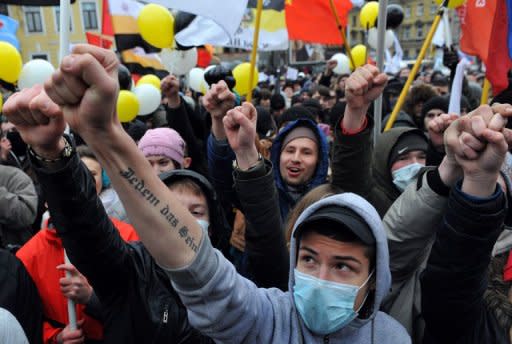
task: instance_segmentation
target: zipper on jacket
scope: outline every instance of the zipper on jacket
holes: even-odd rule
[[[324,336],[323,341],[324,344],[329,344],[329,335],[325,335],[327,336]]]
[[[163,323],[166,324],[167,324],[168,320],[168,305],[166,305],[163,315]]]

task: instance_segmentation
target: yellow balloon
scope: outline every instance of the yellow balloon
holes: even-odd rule
[[[351,62],[350,65],[351,70],[353,70],[358,67],[362,66],[367,63],[366,62],[367,54],[367,47],[361,44],[358,44],[351,49],[351,54],[354,61],[355,67]]]
[[[373,2],[369,2],[363,6],[360,12],[360,20],[361,26],[365,29],[369,29],[375,26],[378,16],[379,4],[375,1],[371,1]]]
[[[133,92],[125,90],[121,90],[119,93],[117,103],[117,112],[119,120],[124,123],[132,121],[137,115],[139,111],[139,102],[136,96]]]
[[[22,66],[22,59],[20,54],[14,46],[6,42],[0,41],[0,79],[6,82],[11,83],[15,83],[18,79],[21,72]]]
[[[467,1],[465,0],[449,0],[447,7],[450,8],[456,8],[461,6]],[[436,2],[439,6],[440,5],[443,3],[443,0],[436,0]]]
[[[250,71],[250,67],[251,67],[250,63],[241,63],[233,69],[232,73],[236,81],[235,90],[241,95],[246,95],[256,87],[258,83],[258,70],[256,66],[254,68],[254,73],[252,85],[249,86]]]
[[[143,39],[155,47],[160,48],[172,47],[174,40],[174,17],[169,11],[169,10],[162,6],[154,4],[145,5],[140,12],[137,21],[140,33]]]
[[[156,75],[150,74],[149,74],[142,76],[138,81],[136,85],[137,86],[139,86],[141,84],[150,84],[154,86],[158,89],[160,90],[161,88],[161,81]]]

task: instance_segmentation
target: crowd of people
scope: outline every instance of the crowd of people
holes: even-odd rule
[[[508,205],[512,195],[512,159],[509,152],[512,136],[506,119],[512,116],[512,94],[509,89],[494,97],[492,105],[480,105],[481,81],[472,72],[465,76],[460,115],[448,114],[451,77],[428,69],[418,76],[393,127],[374,138],[373,102],[382,94],[384,125],[410,72],[406,67],[396,75],[386,75],[371,63],[358,68],[349,75],[334,75],[335,61],[329,61],[321,74],[300,73],[299,79],[259,83],[250,102],[233,90],[233,78],[219,66],[218,78],[203,95],[188,90],[185,83],[172,74],[161,80],[162,104],[153,114],[120,124],[116,114],[116,99],[123,82],[118,78],[119,62],[114,52],[87,45],[76,45],[45,85],[37,85],[9,95],[3,107],[0,137],[0,343],[64,344],[93,343],[326,343],[397,344],[512,343],[512,260],[508,261],[512,243]]]

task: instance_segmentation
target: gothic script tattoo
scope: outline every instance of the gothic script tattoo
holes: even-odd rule
[[[134,186],[134,189],[140,193],[142,197],[148,201],[152,206],[157,207],[161,203],[159,199],[147,188],[145,186],[144,180],[140,179],[135,175],[135,171],[129,167],[126,171],[120,171],[120,175],[127,180],[130,184]],[[177,232],[180,238],[184,240],[187,246],[195,252],[199,251],[198,250],[198,243],[193,236],[191,236],[189,231],[186,226],[182,226]],[[166,203],[165,206],[160,209],[160,213],[171,226],[173,230],[178,230],[179,221],[176,217],[170,210],[169,206]]]

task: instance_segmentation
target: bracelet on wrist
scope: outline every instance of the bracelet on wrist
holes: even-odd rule
[[[59,157],[51,159],[47,158],[36,153],[30,145],[28,146],[28,150],[29,154],[37,160],[41,162],[48,163],[56,163],[61,161],[64,159],[68,158],[72,155],[73,149],[72,145],[71,144],[66,137],[63,137],[64,141],[64,147],[63,149],[60,153]]]
[[[242,171],[249,171],[252,169],[253,169],[259,165],[263,160],[262,154],[258,152],[258,160],[252,165],[249,168],[245,169],[241,169],[239,165],[237,159],[233,160],[233,167],[235,170]]]

